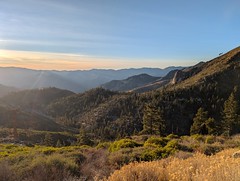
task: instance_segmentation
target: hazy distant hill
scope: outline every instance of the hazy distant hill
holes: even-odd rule
[[[121,80],[131,76],[145,73],[152,76],[156,76],[160,77],[166,75],[170,71],[176,69],[181,69],[181,67],[169,67],[164,69],[154,68],[127,69],[113,70],[109,69],[109,70],[100,69],[71,71],[55,71],[39,70],[35,70],[20,68],[12,68],[14,67],[5,68],[1,67],[0,70],[0,84],[8,86],[12,86],[21,89],[30,89],[46,87],[56,87],[61,89],[65,89],[76,92],[82,92],[99,86],[103,84],[112,80]]]
[[[5,86],[0,84],[0,97],[2,97],[12,92],[17,91],[17,89],[13,87]]]
[[[128,91],[142,86],[153,82],[161,78],[159,77],[154,77],[147,74],[141,74],[139,75],[135,75],[123,80],[113,80],[107,83],[102,85],[103,88],[108,89],[114,91]]]

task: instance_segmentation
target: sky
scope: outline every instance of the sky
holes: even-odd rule
[[[163,68],[169,66],[190,66],[202,61],[207,61],[238,46],[240,38],[240,21],[239,0],[167,0],[0,0],[0,67],[9,67],[9,66],[30,68],[34,69],[75,70],[94,69],[92,68],[105,69],[137,68],[144,67],[156,67]]]

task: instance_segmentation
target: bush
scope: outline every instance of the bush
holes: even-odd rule
[[[209,136],[206,136],[205,141],[205,143],[209,144],[213,144],[215,141],[215,137],[211,135],[207,135]]]
[[[144,147],[152,147],[156,148],[159,147],[163,147],[167,144],[167,140],[160,137],[152,137],[148,138],[148,140],[144,143]]]
[[[181,148],[180,147],[177,140],[173,140],[169,141],[165,147],[166,148],[177,149]]]
[[[41,181],[50,180],[62,180],[73,175],[75,176],[80,174],[78,172],[78,167],[74,162],[74,161],[68,158],[63,157],[62,155],[54,154],[55,155],[40,157],[36,158],[32,163],[27,169],[25,174],[28,181],[29,180],[37,180]]]
[[[10,166],[7,162],[1,161],[0,164],[0,181],[10,181],[12,176],[12,172]]]
[[[148,162],[136,163],[132,163],[123,167],[119,170],[116,170],[108,179],[108,181],[136,180],[141,181],[149,180],[154,181],[163,181],[170,180],[174,181],[181,180],[186,181],[193,180],[197,181],[204,180],[214,181],[235,180],[239,180],[240,176],[240,168],[239,159],[233,158],[230,156],[237,150],[227,150],[216,155],[210,156],[203,155],[198,153],[185,159],[171,158],[163,159],[159,161]]]
[[[132,151],[132,149],[130,148],[124,148],[126,149],[122,149],[114,152],[109,155],[108,160],[109,158],[109,163],[114,166],[115,166],[115,169],[119,169],[122,166],[129,163],[131,158],[130,159],[130,155]]]
[[[57,148],[51,147],[46,147],[42,150],[42,154],[43,153],[46,155],[51,155],[51,154],[56,152]]]
[[[108,149],[111,144],[110,142],[101,142],[103,143],[99,143],[96,147],[98,149]]]
[[[204,136],[203,135],[195,134],[193,135],[191,135],[191,137],[198,141],[204,142]]]
[[[113,142],[110,146],[109,149],[110,152],[112,152],[120,150],[122,148],[132,148],[137,147],[142,145],[138,143],[133,140],[129,139],[121,139],[121,140]]]
[[[157,149],[150,150],[146,150],[146,151],[142,153],[141,158],[142,161],[151,161],[163,158],[167,154],[165,150],[162,148],[155,148]]]
[[[175,139],[179,138],[179,136],[174,134],[170,134],[165,138],[171,139]]]

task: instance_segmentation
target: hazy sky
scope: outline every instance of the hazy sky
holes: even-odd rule
[[[0,66],[14,66],[41,69],[80,69],[103,68],[150,67],[164,67],[172,65],[181,65],[185,66],[192,65],[200,61],[206,61],[217,56],[220,52],[225,52],[239,45],[240,35],[240,0],[234,0],[125,0],[0,0]]]

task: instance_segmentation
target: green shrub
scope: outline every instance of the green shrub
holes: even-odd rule
[[[180,145],[179,147],[179,144],[177,140],[171,140],[171,142],[170,140],[164,148],[170,148],[175,149],[179,149]]]
[[[217,153],[223,149],[222,147],[209,145],[202,145],[196,149],[197,151],[206,155],[213,155]]]
[[[205,142],[205,143],[209,144],[213,144],[215,141],[216,140],[214,136],[210,135],[208,135],[207,137],[206,135]]]
[[[112,143],[109,147],[109,151],[112,152],[120,150],[122,148],[132,148],[137,147],[142,145],[138,143],[133,140],[129,139],[122,139],[117,141],[116,141]]]
[[[179,136],[174,134],[170,134],[165,138],[171,139],[175,139],[179,138]]]
[[[160,159],[164,156],[165,152],[162,148],[158,148],[151,150],[147,150],[142,153],[141,158],[142,161],[151,161],[155,160]]]
[[[108,159],[110,164],[116,166],[120,167],[119,168],[124,165],[129,163],[131,158],[130,157],[131,150],[128,148],[124,148],[126,149],[122,149],[114,152],[109,155]]]
[[[57,154],[42,157],[38,157],[32,161],[31,165],[26,169],[25,177],[27,177],[29,181],[30,179],[34,180],[38,178],[39,177],[43,177],[43,180],[62,180],[70,176],[70,175],[75,176],[79,175],[78,171],[79,169],[72,159],[63,157],[64,156]]]
[[[204,142],[204,140],[205,140],[203,135],[195,134],[193,135],[191,135],[191,137],[198,141]]]
[[[42,149],[42,153],[44,153],[46,155],[51,155],[51,154],[56,152],[58,150],[56,148],[52,147],[46,147]]]
[[[110,142],[101,142],[103,143],[99,143],[96,147],[98,149],[108,149],[111,144]]]
[[[163,147],[167,144],[167,140],[160,137],[152,137],[148,138],[148,140],[144,143],[144,147],[151,147],[155,148],[159,147]]]
[[[5,149],[10,149],[8,150],[18,148],[18,146],[13,144],[9,144],[5,146]]]

